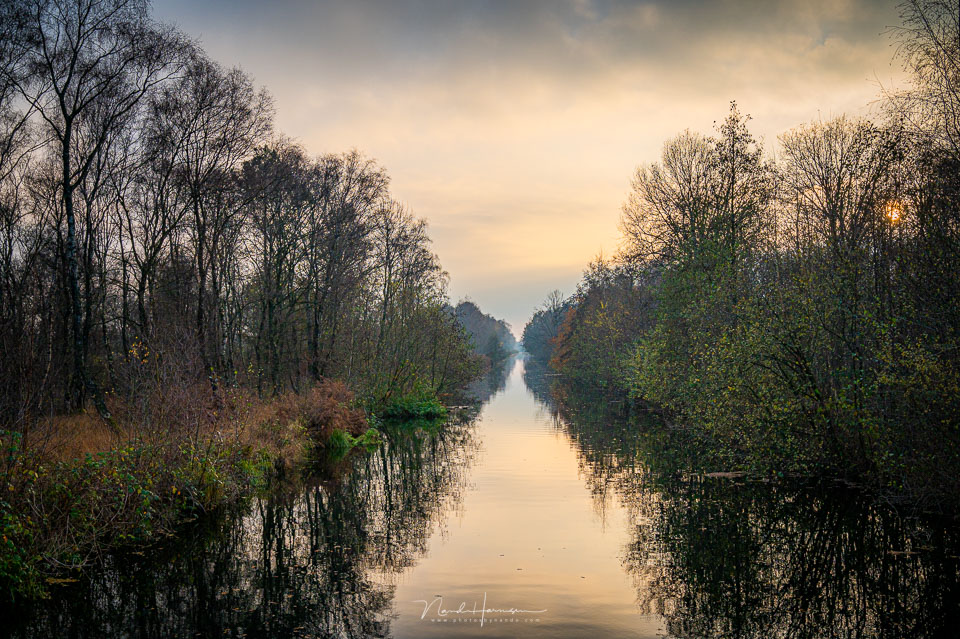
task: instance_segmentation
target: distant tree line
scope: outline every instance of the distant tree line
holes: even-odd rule
[[[551,358],[556,337],[566,314],[572,307],[573,301],[564,299],[562,293],[558,290],[554,290],[540,307],[536,309],[532,317],[524,327],[521,342],[524,349],[535,361],[541,364],[546,364]]]
[[[504,321],[483,313],[477,305],[470,301],[461,301],[453,310],[454,314],[469,336],[474,350],[478,354],[484,357],[489,365],[496,366],[503,363],[512,354],[518,350],[518,345],[509,325]]]
[[[201,381],[211,386],[246,385],[268,395],[326,377],[339,377],[368,397],[383,402],[418,385],[443,394],[476,375],[479,364],[453,314],[445,310],[447,278],[430,247],[426,224],[391,197],[385,168],[355,151],[314,157],[274,131],[272,101],[242,70],[221,67],[183,34],[152,19],[146,0],[7,0],[0,5],[0,351],[0,416],[15,427],[39,415],[75,410],[92,401],[106,417],[110,395],[124,399],[146,386]]]
[[[900,54],[914,81],[908,90],[885,96],[881,123],[843,117],[801,126],[781,136],[774,161],[750,133],[736,103],[711,137],[687,131],[665,143],[660,161],[638,168],[622,215],[623,249],[615,260],[591,263],[576,293],[564,302],[554,299],[524,330],[524,346],[552,357],[551,365],[570,379],[651,404],[689,428],[723,463],[765,470],[837,473],[872,477],[915,495],[960,495],[960,295],[960,3],[917,0],[902,5],[903,26],[896,31]],[[555,319],[561,307],[568,307],[559,325]]]

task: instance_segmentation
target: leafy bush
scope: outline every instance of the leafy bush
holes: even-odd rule
[[[414,392],[393,402],[384,409],[383,414],[384,418],[395,420],[442,420],[447,418],[447,410],[435,395],[422,391]]]
[[[336,460],[344,459],[352,450],[358,447],[362,447],[370,452],[381,444],[381,436],[378,430],[374,428],[368,428],[365,432],[356,437],[345,431],[340,429],[334,429],[328,439],[326,440],[325,447],[331,459]]]

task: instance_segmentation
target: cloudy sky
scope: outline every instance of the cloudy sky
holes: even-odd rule
[[[887,30],[898,22],[895,0],[668,0],[641,2],[594,0],[415,1],[155,0],[158,18],[178,25],[224,65],[241,67],[275,95],[278,129],[315,154],[358,148],[388,168],[394,195],[429,222],[436,252],[451,278],[451,299],[470,297],[487,312],[508,320],[518,334],[532,311],[552,288],[571,293],[585,264],[602,251],[606,256],[617,251],[619,211],[637,165],[656,160],[664,141],[686,128],[709,133],[734,99],[753,118],[752,129],[772,154],[779,134],[801,123],[844,113],[866,115],[883,87],[895,85],[902,77]]]

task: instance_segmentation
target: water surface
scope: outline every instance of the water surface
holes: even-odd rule
[[[599,400],[557,410],[540,379],[514,360],[506,380],[495,378],[480,408],[465,409],[445,428],[393,435],[387,445],[372,454],[359,455],[298,485],[191,526],[180,539],[140,555],[120,554],[73,586],[56,589],[52,599],[5,625],[14,636],[139,637],[709,637],[938,637],[960,628],[960,588],[956,523],[913,514],[853,489],[840,486],[709,478],[661,463],[661,450],[637,423],[609,416]]]

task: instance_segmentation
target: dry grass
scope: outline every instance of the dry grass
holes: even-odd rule
[[[55,462],[60,461],[64,462],[91,454],[112,449],[122,443],[122,437],[93,410],[87,410],[79,414],[53,417],[41,420],[29,433],[25,446],[37,451],[45,461]]]
[[[304,440],[317,444],[325,442],[336,428],[358,436],[367,429],[367,421],[364,412],[354,406],[352,392],[341,382],[334,380],[323,380],[303,394],[289,392],[265,403],[246,395],[243,400],[248,412],[243,419],[242,438],[246,444],[267,448],[283,463],[288,466],[300,460],[304,451],[302,444]]]
[[[323,443],[335,428],[360,436],[368,426],[363,410],[354,406],[354,396],[344,383],[337,380],[323,380],[303,394],[288,392],[268,400],[259,399],[255,393],[242,389],[223,389],[215,393],[208,384],[198,384],[175,392],[158,393],[147,401],[124,402],[115,396],[108,397],[109,408],[115,417],[115,425],[108,424],[91,408],[77,414],[50,417],[39,420],[27,434],[25,446],[40,454],[45,461],[63,462],[110,450],[129,441],[157,443],[185,437],[202,441],[215,437],[234,437],[244,445],[267,450],[272,455],[294,464],[300,459],[305,436],[315,443]]]

